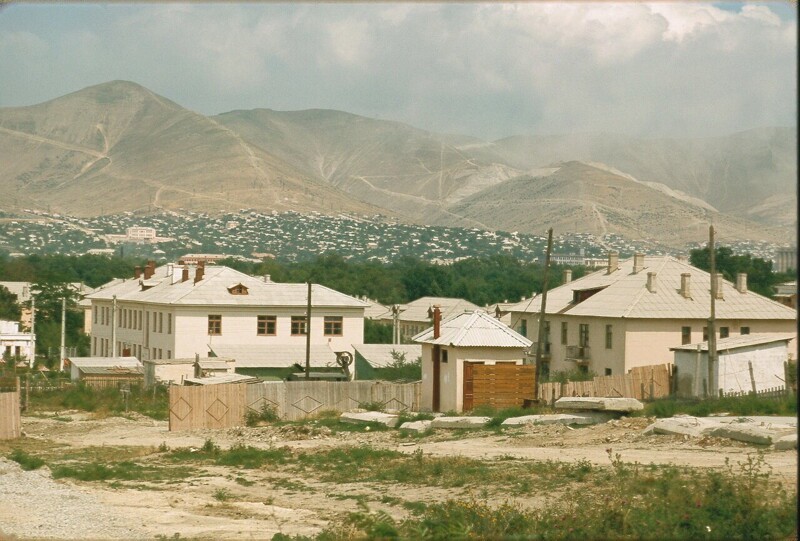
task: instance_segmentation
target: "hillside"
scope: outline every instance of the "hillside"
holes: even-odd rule
[[[695,203],[681,194],[616,174],[600,167],[574,161],[560,164],[549,174],[541,176],[521,176],[505,182],[490,190],[485,190],[461,201],[448,210],[474,220],[494,223],[499,229],[541,232],[552,226],[557,233],[584,232],[598,236],[609,233],[618,234],[631,239],[657,240],[671,246],[680,247],[691,241],[701,241],[707,238],[708,222],[713,222],[718,230],[725,232],[726,238],[748,238],[754,240],[778,241],[782,232],[774,228],[755,227],[748,221],[714,211],[708,205]]]
[[[90,87],[39,105],[0,109],[0,188],[6,196],[0,200],[0,210],[37,208],[81,216],[163,209],[217,213],[244,208],[266,211],[381,214],[416,223],[540,232],[546,222],[570,231],[581,227],[672,242],[691,235],[675,223],[704,224],[711,218],[727,227],[730,238],[777,239],[784,243],[796,225],[796,128],[766,128],[710,139],[643,139],[607,134],[582,134],[558,136],[514,136],[491,143],[467,136],[427,132],[401,123],[367,118],[345,112],[315,109],[285,113],[268,109],[238,110],[206,118],[132,82],[116,81]],[[531,194],[524,179],[538,179]],[[664,220],[665,215],[687,221]],[[584,162],[581,167],[561,163]]]

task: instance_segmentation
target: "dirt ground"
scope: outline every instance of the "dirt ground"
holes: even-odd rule
[[[472,495],[476,487],[449,488],[380,483],[328,483],[268,469],[246,470],[206,465],[201,473],[156,490],[104,482],[80,482],[69,479],[53,480],[46,468],[23,472],[16,462],[0,458],[0,538],[115,539],[148,538],[269,539],[276,533],[314,535],[339,513],[361,509],[382,510],[399,519],[407,515],[409,507],[397,502],[431,502]],[[461,456],[488,461],[512,457],[528,461],[587,461],[602,466],[609,466],[609,448],[626,462],[666,464],[704,468],[723,468],[727,459],[735,465],[761,449],[774,477],[796,490],[797,452],[772,450],[724,439],[641,434],[651,420],[640,418],[626,418],[583,428],[573,428],[560,425],[531,426],[499,432],[488,430],[465,432],[440,431],[420,438],[399,437],[397,431],[363,431],[331,433],[330,428],[289,425],[169,433],[166,423],[135,415],[97,419],[83,413],[59,411],[58,415],[23,416],[23,437],[18,444],[31,451],[41,445],[67,454],[89,448],[129,449],[143,458],[161,448],[199,448],[209,439],[224,449],[239,443],[260,448],[285,447],[310,451],[340,446],[363,445],[409,453],[421,450],[426,455]],[[544,506],[555,494],[536,493],[526,498],[525,505]],[[483,487],[483,497],[511,498],[499,487]],[[0,456],[7,456],[16,444],[1,441]],[[220,490],[234,497],[220,502]]]

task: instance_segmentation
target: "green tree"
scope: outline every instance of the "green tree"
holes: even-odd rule
[[[17,295],[10,292],[7,288],[0,286],[0,320],[13,321],[19,321],[21,315],[21,311],[17,301]]]
[[[715,265],[718,272],[722,273],[724,279],[735,283],[737,273],[747,273],[748,289],[768,297],[773,295],[775,285],[789,279],[785,275],[774,273],[772,269],[772,261],[754,257],[750,254],[735,255],[730,247],[719,246],[715,248]],[[706,271],[710,272],[710,251],[707,246],[703,248],[691,250],[690,255],[690,263],[694,266]]]

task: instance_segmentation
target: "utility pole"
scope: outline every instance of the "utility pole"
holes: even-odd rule
[[[535,380],[534,397],[538,399],[538,385],[540,380],[541,374],[542,355],[544,346],[544,338],[547,293],[548,287],[548,274],[550,263],[550,257],[552,246],[552,240],[553,230],[551,227],[548,231],[548,240],[545,257],[545,262],[543,278],[542,295],[538,331],[535,364],[535,372],[536,376]]]
[[[35,362],[36,347],[35,324],[35,298],[32,292],[31,294],[31,328],[30,332],[31,340],[31,354],[29,364],[29,368],[33,370]]]
[[[60,353],[60,358],[59,371],[63,371],[64,367],[64,360],[66,356],[65,337],[65,325],[66,303],[66,298],[62,296],[61,330]]]
[[[112,347],[111,351],[112,353],[112,357],[117,357],[116,336],[116,313],[117,299],[116,295],[113,295],[112,298],[111,323],[111,337]]]
[[[399,306],[396,304],[392,306],[393,322],[393,326],[392,330],[393,334],[393,344],[399,344],[399,320],[398,322],[399,314]]]
[[[713,383],[714,371],[717,356],[716,347],[715,308],[715,302],[718,288],[715,259],[714,228],[712,224],[709,228],[710,270],[711,275],[710,280],[711,297],[710,304],[710,317],[708,321],[708,397],[716,397],[716,387]]]
[[[311,314],[312,292],[312,282],[307,282],[308,289],[307,300],[306,330],[306,345],[305,368],[305,379],[310,380],[310,355],[311,333]]]

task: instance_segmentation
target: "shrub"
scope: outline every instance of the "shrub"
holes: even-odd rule
[[[45,464],[44,460],[38,457],[33,456],[19,449],[14,449],[8,458],[18,463],[22,469],[28,471],[37,469],[41,467]]]
[[[259,411],[248,409],[245,415],[245,426],[252,427],[258,426],[264,423],[273,423],[279,421],[280,418],[274,405],[264,403]]]

